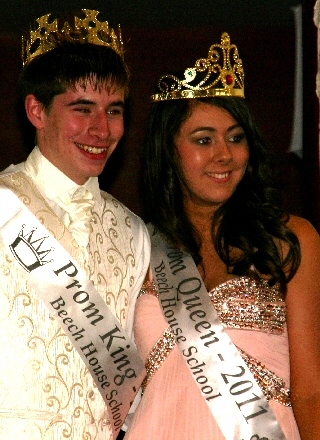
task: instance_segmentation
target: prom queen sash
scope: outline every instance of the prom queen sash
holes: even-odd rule
[[[40,297],[52,315],[63,329],[89,370],[106,405],[115,439],[123,423],[136,394],[145,375],[144,364],[131,341],[117,320],[111,312],[82,269],[72,257],[25,206],[14,193],[4,186],[0,186],[0,197],[2,209],[0,211],[0,238],[2,243],[20,265],[24,276],[28,278],[30,284]]]
[[[152,245],[151,262],[154,279],[158,286],[159,292],[159,299],[165,317],[176,337],[177,344],[203,397],[207,403],[226,440],[284,440],[285,437],[277,420],[255,379],[241,357],[238,351],[225,331],[214,308],[211,303],[209,296],[193,260],[189,255],[177,249],[170,247],[152,225],[148,225]]]

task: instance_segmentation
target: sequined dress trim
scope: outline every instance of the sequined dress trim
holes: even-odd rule
[[[286,308],[284,300],[281,295],[277,284],[271,287],[268,284],[265,280],[256,280],[245,277],[240,277],[226,282],[218,286],[209,292],[209,296],[222,322],[226,327],[244,329],[253,329],[263,331],[270,333],[279,334],[283,333],[286,321]]]
[[[149,354],[145,366],[147,373],[145,378],[142,383],[142,390],[143,392],[151,379],[154,375],[160,368],[170,353],[173,349],[176,343],[175,338],[170,326],[169,326],[153,347],[152,351]]]
[[[270,287],[264,280],[258,281],[246,277],[242,277],[225,282],[208,293],[216,310],[225,327],[255,329],[277,334],[283,333],[286,320],[286,312],[285,303],[281,296],[277,285]],[[290,391],[285,385],[284,381],[273,372],[265,367],[265,365],[242,350],[238,348],[240,354],[259,385],[267,400],[271,399],[285,406],[291,406]],[[142,384],[143,392],[154,375],[160,368],[176,344],[174,334],[169,326],[158,340],[149,354],[146,363],[147,374]],[[149,294],[158,297],[158,290],[156,284],[149,281],[143,285],[140,295]]]
[[[291,406],[291,402],[290,391],[285,385],[284,380],[279,377],[273,372],[265,367],[265,365],[260,362],[246,353],[242,350],[238,348],[240,354],[259,385],[263,393],[267,400],[273,400],[285,406]]]
[[[154,281],[149,281],[149,280],[145,282],[144,282],[143,286],[142,286],[138,295],[138,298],[143,295],[147,294],[152,295],[158,298],[159,296],[159,291],[157,286]]]

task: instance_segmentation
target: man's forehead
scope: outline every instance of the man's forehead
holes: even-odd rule
[[[84,80],[80,80],[76,82],[74,86],[76,90],[82,90],[86,91],[87,89],[90,90],[98,91],[99,92],[106,91],[110,93],[114,93],[118,91],[124,91],[125,87],[121,85],[115,80],[101,80],[94,78],[89,78]]]
[[[98,96],[100,95],[113,97],[117,96],[118,98],[123,100],[125,95],[125,88],[115,83],[111,83],[110,81],[102,83],[96,83],[88,80],[84,82],[78,82],[74,84],[74,86],[67,87],[64,94],[67,95],[73,95],[79,97],[94,96]]]

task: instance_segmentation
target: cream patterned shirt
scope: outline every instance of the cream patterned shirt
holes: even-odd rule
[[[0,343],[1,357],[0,380],[0,439],[13,440],[112,440],[111,430],[104,402],[80,357],[58,324],[51,316],[38,296],[29,285],[24,273],[17,263],[0,246]],[[77,186],[44,158],[36,147],[25,163],[10,167],[0,174],[0,184],[10,187],[86,271],[88,276],[113,313],[131,336],[134,305],[148,267],[150,252],[149,240],[145,226],[141,220],[110,195],[99,190],[97,178],[89,179],[86,186],[94,196],[93,220],[88,248],[85,250],[78,245],[63,222],[64,210],[57,202],[57,198],[65,191],[74,191]]]

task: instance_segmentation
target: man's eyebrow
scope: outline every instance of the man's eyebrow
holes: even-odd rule
[[[79,98],[79,99],[72,101],[67,104],[67,106],[82,105],[94,105],[95,103],[96,102],[86,99]]]
[[[68,106],[85,105],[96,105],[96,102],[88,99],[80,98],[78,99],[70,102],[66,105]],[[117,106],[124,107],[124,102],[121,100],[117,100],[119,101],[113,101],[108,104],[108,107],[113,106]]]
[[[116,100],[118,101],[114,101],[110,102],[108,106],[110,107],[111,106],[115,106],[124,107],[124,101],[122,100]]]

